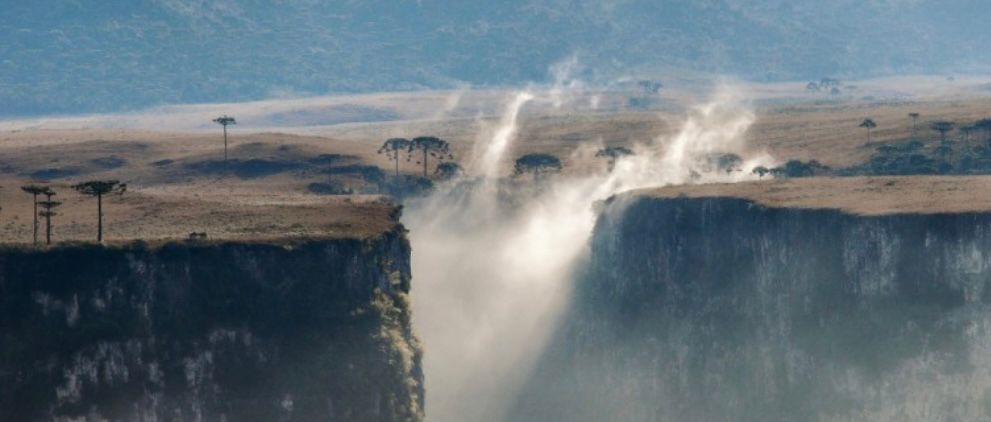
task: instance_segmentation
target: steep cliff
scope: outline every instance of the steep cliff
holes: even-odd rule
[[[991,408],[991,214],[973,213],[857,215],[837,210],[761,206],[747,199],[631,196],[618,198],[605,206],[594,233],[589,261],[577,282],[571,308],[559,332],[518,401],[512,420],[653,421],[989,420]]]
[[[45,251],[10,247],[0,252],[0,420],[50,420],[267,421],[290,420],[413,421],[422,419],[423,393],[419,346],[411,331],[408,295],[410,287],[409,246],[400,226],[369,239],[314,238],[289,242],[262,242],[170,243],[154,246],[138,243],[107,247],[91,245],[64,246]]]

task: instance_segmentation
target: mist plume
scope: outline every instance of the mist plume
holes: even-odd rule
[[[722,172],[698,164],[709,153],[733,153],[742,156],[746,165],[771,164],[770,156],[747,154],[744,135],[755,118],[738,93],[730,87],[721,89],[710,102],[690,110],[674,137],[659,136],[650,143],[634,146],[635,155],[619,159],[612,171],[554,177],[537,186],[516,183],[505,177],[510,159],[506,155],[514,142],[527,142],[518,138],[520,113],[530,101],[565,106],[576,97],[562,94],[562,87],[581,85],[556,82],[553,89],[520,91],[507,99],[504,115],[496,127],[483,130],[466,176],[439,187],[430,197],[411,204],[404,221],[410,228],[413,254],[415,326],[425,346],[426,400],[429,421],[500,421],[556,327],[567,300],[573,270],[584,254],[595,220],[592,204],[622,191],[669,184],[737,181],[753,178],[749,171]]]

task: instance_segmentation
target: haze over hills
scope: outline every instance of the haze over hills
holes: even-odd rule
[[[242,101],[277,97],[450,87],[468,84],[475,86],[509,86],[548,80],[548,68],[568,57],[578,56],[583,80],[604,86],[626,77],[663,78],[725,74],[758,81],[815,79],[824,76],[856,78],[897,74],[947,74],[977,72],[991,65],[991,54],[982,44],[989,32],[985,24],[991,12],[980,0],[906,0],[840,1],[732,0],[681,1],[617,0],[608,1],[570,0],[327,2],[307,0],[164,0],[110,1],[81,0],[60,2],[9,2],[0,20],[0,116],[122,111],[162,104]]]

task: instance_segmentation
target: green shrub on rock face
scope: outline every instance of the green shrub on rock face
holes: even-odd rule
[[[391,369],[390,373],[394,375],[391,383],[405,389],[403,397],[408,397],[410,400],[400,400],[394,395],[390,398],[392,419],[396,421],[408,421],[421,420],[424,416],[422,389],[422,380],[419,375],[419,363],[422,358],[422,351],[418,342],[411,333],[411,305],[407,294],[403,293],[391,295],[384,293],[381,289],[377,289],[370,305],[371,309],[378,320],[379,331],[372,335],[379,347],[383,359]]]

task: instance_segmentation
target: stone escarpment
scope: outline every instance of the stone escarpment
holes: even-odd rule
[[[369,421],[415,421],[423,419],[423,386],[419,347],[410,327],[410,251],[401,226],[372,239],[313,239],[280,244],[268,242],[171,243],[153,247],[139,243],[110,247],[91,245],[65,246],[49,250],[7,249],[0,252],[0,420],[229,421],[328,420]]]
[[[991,213],[857,215],[837,211],[764,207],[743,199],[713,198],[658,198],[630,196],[614,199],[602,212],[592,240],[590,260],[576,283],[572,305],[558,333],[519,399],[512,420],[641,421],[892,421],[989,420],[991,407]]]

